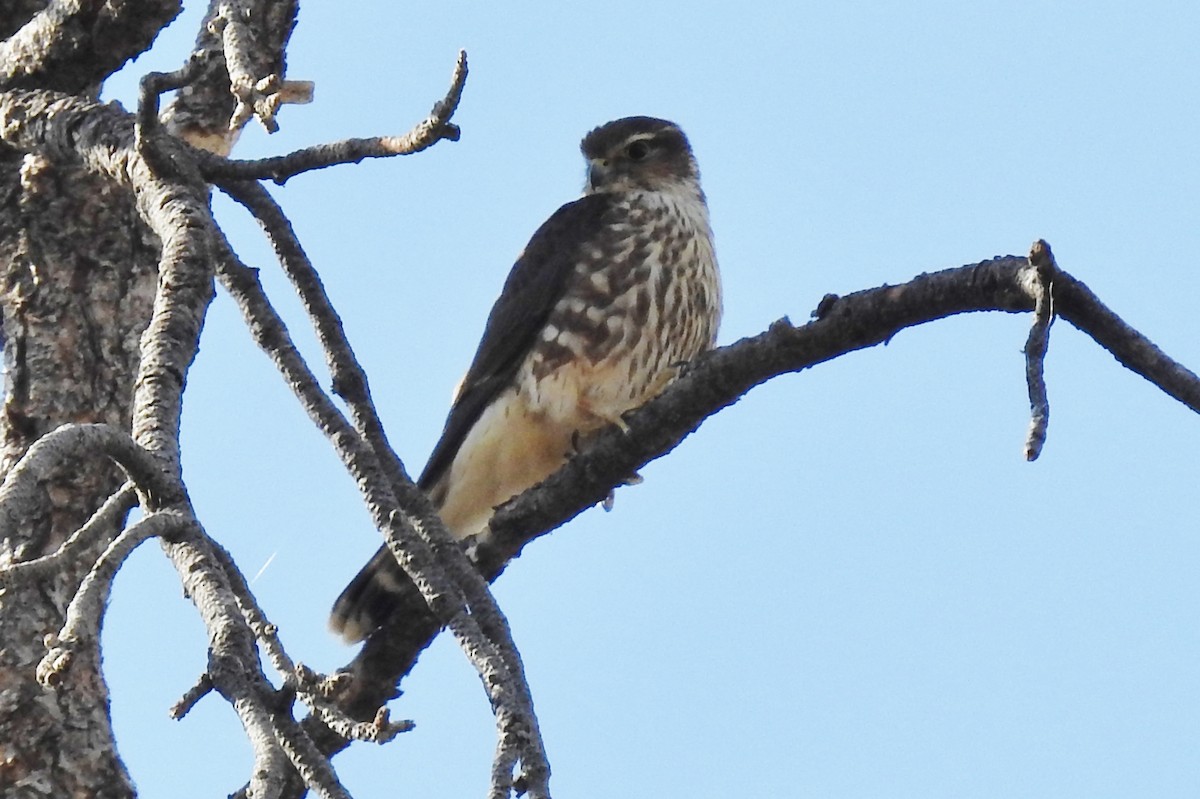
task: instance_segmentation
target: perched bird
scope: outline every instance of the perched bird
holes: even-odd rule
[[[475,357],[457,392],[443,432],[418,482],[431,498],[450,534],[460,539],[484,531],[496,507],[552,474],[588,435],[611,423],[623,427],[622,415],[658,394],[674,376],[678,366],[714,345],[721,311],[721,289],[706,202],[689,142],[677,124],[650,117],[627,117],[594,129],[580,143],[589,168],[584,196],[561,207],[537,230],[515,264],[491,312]],[[360,641],[388,619],[411,584],[387,549],[382,547],[341,594],[332,610],[331,627],[349,642]]]

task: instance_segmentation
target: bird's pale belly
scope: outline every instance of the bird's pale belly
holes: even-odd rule
[[[460,539],[479,532],[487,525],[495,507],[547,477],[563,464],[570,453],[574,428],[555,422],[542,413],[532,411],[514,388],[510,388],[486,408],[467,436],[449,469],[431,493],[439,508],[439,514],[453,536]]]
[[[564,464],[585,436],[610,424],[622,424],[621,415],[656,395],[669,381],[674,369],[664,369],[651,379],[631,380],[631,368],[626,359],[612,359],[597,364],[575,361],[563,365],[538,381],[522,382],[507,390],[483,412],[463,443],[447,475],[432,492],[444,524],[457,539],[480,532],[487,525],[495,507],[551,475]]]

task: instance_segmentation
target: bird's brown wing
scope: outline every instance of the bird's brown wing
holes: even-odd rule
[[[598,235],[612,201],[606,195],[588,195],[559,209],[537,230],[512,269],[489,316],[481,342],[448,417],[445,428],[417,484],[428,493],[447,472],[463,442],[486,408],[512,383],[522,362],[534,345],[555,304],[563,296],[570,274],[580,259],[581,247]],[[387,548],[383,546],[347,586],[334,605],[329,625],[349,642],[359,641],[404,608],[422,609],[424,602]]]
[[[535,342],[554,306],[564,293],[567,280],[579,259],[581,246],[596,236],[612,203],[609,194],[585,196],[558,209],[534,234],[512,269],[490,314],[480,343],[449,414],[441,437],[435,446],[418,483],[422,489],[429,491],[448,469],[464,439],[483,411],[513,381],[518,369]]]

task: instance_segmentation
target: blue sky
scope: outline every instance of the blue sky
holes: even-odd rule
[[[1195,491],[1200,421],[1064,322],[1054,325],[1047,367],[1052,416],[1043,458],[1030,465],[1020,455],[1028,417],[1021,353],[1029,318],[989,313],[902,331],[891,343],[758,388],[617,494],[613,512],[591,511],[528,550],[495,586],[527,665],[560,796],[1061,797],[1194,796],[1200,788],[1200,587]],[[725,282],[724,344],[760,331],[784,314],[802,323],[825,292],[845,293],[1050,242],[1061,264],[1178,360],[1198,368],[1200,124],[1200,7],[1186,3],[812,3],[616,2],[597,4],[305,4],[289,55],[290,77],[317,81],[315,104],[285,109],[277,136],[248,130],[236,154],[250,158],[344,137],[405,132],[445,90],[458,47],[468,49],[472,72],[458,117],[464,136],[418,156],[324,170],[275,189],[344,317],[394,442],[413,471],[429,452],[507,269],[538,223],[582,188],[578,139],[594,125],[631,113],[671,117],[688,131],[703,170]],[[235,554],[294,658],[326,671],[352,655],[324,629],[329,604],[379,542],[350,482],[221,295],[213,306],[189,384],[184,417],[185,475],[203,523]],[[165,713],[205,666],[204,634],[167,561],[149,545],[120,574],[105,629],[105,663],[120,749],[144,796],[210,797],[242,785],[251,757],[231,709],[210,697],[179,723]],[[425,654],[392,711],[418,727],[386,748],[358,745],[335,764],[355,796],[483,796],[494,738],[485,696],[466,661],[446,638]],[[242,255],[262,276],[316,368],[321,359],[253,221],[219,197],[217,214]],[[176,67],[186,57],[201,8],[196,6],[105,92],[131,106],[137,74]]]

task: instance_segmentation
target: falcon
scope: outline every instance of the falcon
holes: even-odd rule
[[[695,158],[684,132],[673,122],[639,115],[610,122],[587,133],[580,146],[589,168],[582,197],[561,207],[536,231],[512,269],[491,312],[476,354],[455,396],[445,427],[417,484],[429,494],[450,534],[459,540],[485,532],[494,508],[551,475],[594,433],[610,424],[625,428],[622,416],[661,392],[683,364],[714,345],[721,313],[721,289],[707,207]],[[350,643],[362,640],[388,619],[412,584],[384,546],[348,585],[334,605],[330,627]]]

